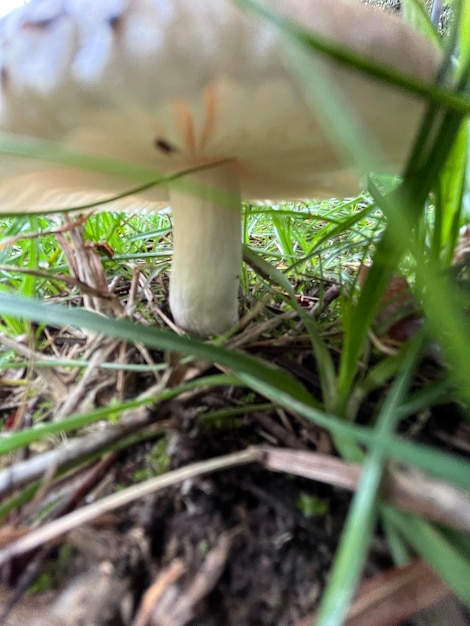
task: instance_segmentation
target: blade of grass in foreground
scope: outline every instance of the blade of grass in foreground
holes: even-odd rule
[[[417,362],[422,345],[422,337],[418,337],[410,346],[401,373],[396,380],[388,395],[380,412],[375,430],[375,441],[371,446],[363,465],[360,482],[349,511],[339,548],[336,553],[329,581],[320,604],[316,626],[336,626],[342,623],[347,613],[353,595],[360,578],[375,526],[380,486],[387,458],[381,442],[386,441],[393,435],[397,420],[398,410],[404,399]]]
[[[404,0],[401,4],[401,8],[404,20],[414,28],[418,32],[420,32],[437,45],[443,45],[435,29],[425,6],[420,0]]]
[[[206,187],[187,178],[189,174],[213,167],[214,163],[197,166],[169,175],[161,175],[154,169],[136,165],[125,161],[67,150],[60,143],[36,138],[0,133],[0,155],[30,159],[93,172],[138,185],[137,187],[130,187],[122,193],[115,195],[109,194],[110,198],[78,206],[63,207],[59,210],[63,213],[97,207],[127,196],[143,192],[150,188],[162,185],[176,187],[200,197],[205,197],[208,192]],[[218,189],[210,189],[209,193],[213,199],[227,207],[239,208],[239,200],[233,196]],[[43,213],[57,213],[57,208],[51,206],[50,210],[41,211]],[[2,215],[9,215],[6,211]],[[15,211],[10,214],[15,216]]]
[[[290,37],[313,51],[319,52],[332,58],[367,75],[372,76],[410,92],[425,97],[428,101],[451,108],[464,114],[470,113],[470,97],[466,94],[450,92],[440,86],[409,77],[392,68],[387,67],[361,55],[356,54],[343,46],[336,44],[310,32],[297,23],[295,23],[269,8],[267,4],[262,4],[256,0],[233,0],[235,4],[251,10],[278,27],[286,36]]]
[[[386,517],[399,531],[410,545],[436,570],[463,602],[470,606],[470,563],[461,554],[446,538],[438,529],[423,521],[411,515],[384,505],[383,510]]]

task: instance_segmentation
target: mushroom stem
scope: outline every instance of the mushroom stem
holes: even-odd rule
[[[238,176],[233,163],[225,163],[194,175],[189,179],[198,187],[194,191],[170,190],[170,198],[173,215],[173,259],[170,283],[170,307],[176,323],[193,334],[204,336],[222,333],[238,320],[238,287],[242,254],[241,233],[241,202]]]

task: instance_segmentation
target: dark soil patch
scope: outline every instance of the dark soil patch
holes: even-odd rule
[[[247,466],[202,479],[156,498],[146,531],[151,538],[152,556],[160,568],[169,566],[175,558],[183,559],[185,574],[179,585],[180,594],[189,588],[211,552],[216,550],[221,537],[229,537],[230,546],[218,580],[194,610],[194,615],[189,624],[197,625],[228,624],[233,625],[292,624],[314,608],[333,557],[350,497],[333,489],[291,476],[271,473],[254,466]],[[197,438],[191,442],[194,460],[221,453],[230,443],[230,437],[223,441]],[[300,505],[307,497],[324,505],[324,513],[308,518]],[[182,442],[183,455],[187,453]]]

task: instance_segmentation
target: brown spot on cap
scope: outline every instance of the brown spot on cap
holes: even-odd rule
[[[122,23],[123,19],[121,14],[116,14],[108,19],[108,22],[112,30],[115,32],[119,31],[120,28]]]
[[[60,18],[63,14],[58,14],[51,18],[45,19],[31,20],[27,20],[23,22],[22,27],[27,30],[46,30]]]
[[[8,71],[6,67],[2,67],[0,73],[0,83],[2,91],[6,91],[8,87],[9,77],[9,75]]]
[[[177,149],[170,143],[166,140],[162,138],[156,138],[154,142],[155,147],[162,152],[169,155],[177,151]]]

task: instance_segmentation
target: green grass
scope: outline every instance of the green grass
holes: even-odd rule
[[[396,460],[424,470],[454,486],[469,490],[470,461],[398,435],[402,421],[443,402],[458,402],[467,421],[470,414],[470,351],[468,275],[457,281],[450,268],[461,225],[467,220],[462,211],[468,140],[466,124],[459,127],[463,113],[470,113],[470,37],[469,2],[463,3],[460,27],[455,36],[461,61],[454,88],[442,86],[427,90],[427,95],[446,106],[453,105],[438,121],[435,108],[430,106],[425,129],[436,128],[431,143],[418,139],[399,188],[385,195],[374,178],[369,181],[369,192],[347,201],[278,204],[273,207],[246,206],[244,211],[243,236],[250,264],[243,267],[241,283],[246,307],[261,299],[268,307],[255,319],[260,324],[281,310],[294,310],[311,345],[317,365],[321,391],[314,395],[288,371],[274,367],[268,362],[228,348],[177,335],[163,328],[150,328],[125,320],[109,320],[100,315],[56,303],[79,300],[79,289],[65,285],[60,277],[67,272],[67,262],[52,231],[60,222],[43,217],[10,217],[1,224],[1,239],[15,238],[14,244],[0,248],[0,331],[12,339],[27,336],[30,347],[48,354],[49,361],[35,364],[35,368],[58,367],[83,374],[86,363],[79,357],[65,360],[51,353],[41,328],[67,325],[178,354],[224,365],[231,373],[227,376],[202,376],[191,383],[157,391],[150,399],[116,400],[109,406],[70,416],[59,422],[44,421],[39,412],[37,425],[0,437],[0,455],[62,433],[72,432],[96,421],[117,419],[124,411],[151,401],[161,402],[194,388],[232,384],[250,388],[274,404],[328,429],[341,456],[364,466],[361,481],[353,499],[340,545],[319,610],[318,626],[341,625],[363,568],[377,521],[381,520],[396,556],[416,552],[424,557],[469,607],[470,553],[468,537],[381,503],[380,486],[388,461]],[[114,253],[113,259],[100,252],[108,280],[131,281],[138,264],[145,285],[152,285],[163,303],[166,297],[163,277],[171,262],[171,218],[166,214],[135,216],[99,213],[91,217],[85,226],[85,240],[109,244]],[[404,272],[424,313],[425,330],[391,354],[382,354],[370,345],[369,332],[390,276]],[[298,303],[297,296],[313,286],[339,284],[342,295],[322,319],[313,320]],[[423,345],[438,345],[443,362],[439,380],[417,385]],[[32,361],[5,343],[0,354],[3,372],[33,365]],[[35,489],[27,485],[1,509],[4,516],[12,507],[33,497]],[[355,150],[357,140],[347,116],[341,119],[347,150]],[[364,403],[371,394],[380,396],[365,424],[357,420]],[[362,263],[374,260],[362,289],[357,289],[357,272]],[[293,34],[306,46],[319,47],[319,42],[296,30]],[[424,16],[408,1],[409,15],[428,29]],[[156,365],[139,365],[138,370],[167,370],[165,361]],[[119,164],[99,162],[102,171],[119,171]],[[421,86],[390,76],[411,89],[424,91]],[[296,321],[280,327],[279,332],[294,332]],[[137,306],[143,317],[151,318],[143,302]],[[62,158],[49,146],[48,158]],[[49,280],[29,270],[48,272]],[[116,367],[105,361],[100,367]],[[72,163],[84,165],[78,157]],[[133,178],[141,180],[138,170]]]

